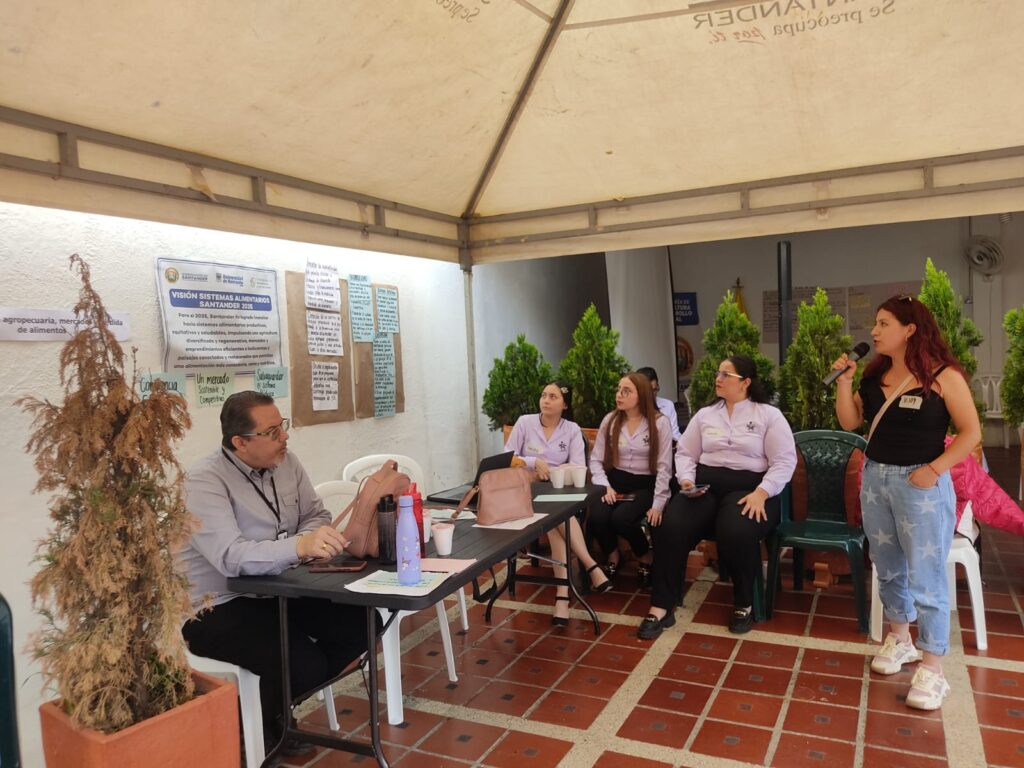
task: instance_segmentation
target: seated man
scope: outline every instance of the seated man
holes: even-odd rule
[[[660,385],[659,387],[657,372],[651,367],[642,367],[636,371],[650,380],[653,393],[655,397],[655,404],[657,408],[668,420],[671,427],[672,437],[673,444],[680,439],[680,433],[677,414],[674,402],[666,398],[659,397]]]
[[[277,574],[307,558],[336,556],[348,544],[330,524],[331,520],[302,465],[287,449],[288,424],[270,397],[251,390],[230,395],[221,409],[222,445],[190,469],[185,484],[186,505],[201,523],[177,557],[189,580],[192,605],[201,612],[181,629],[191,653],[236,664],[259,675],[265,737],[269,746],[277,742],[282,731],[281,658],[277,599],[240,595],[227,590],[227,576]],[[289,639],[292,698],[318,688],[367,650],[366,609],[317,599],[294,599],[289,604]],[[286,753],[299,755],[313,746],[294,741],[286,745]]]

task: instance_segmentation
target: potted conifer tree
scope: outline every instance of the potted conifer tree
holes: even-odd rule
[[[525,334],[519,334],[514,342],[508,344],[501,359],[495,358],[493,366],[488,375],[488,385],[482,398],[482,411],[489,418],[491,430],[505,429],[505,440],[519,416],[537,411],[540,394],[544,386],[553,380],[552,366],[546,362],[536,346],[526,341]]]
[[[1017,427],[1021,445],[1024,446],[1024,306],[1010,310],[1005,316],[1003,326],[1008,338],[1008,347],[1004,365],[1003,378],[1000,389],[1003,416],[1007,423]],[[1024,448],[1021,450],[1021,477],[1024,478]]]
[[[617,350],[619,333],[603,324],[595,306],[591,304],[584,312],[572,336],[573,342],[559,368],[559,376],[573,388],[573,415],[592,445],[603,417],[615,407],[615,393],[622,375],[630,371],[630,364]]]
[[[61,350],[59,365],[64,397],[60,404],[25,396],[17,403],[35,418],[27,446],[39,475],[36,491],[53,493],[50,505],[51,529],[38,546],[39,569],[30,582],[33,600],[45,623],[30,645],[41,664],[44,681],[59,697],[40,706],[44,751],[49,768],[167,765],[238,766],[240,758],[235,687],[189,671],[178,626],[189,614],[187,583],[174,567],[173,551],[190,533],[193,520],[183,505],[181,472],[172,449],[190,425],[185,399],[156,382],[148,399],[143,400],[136,389],[137,374],[126,377],[124,353],[109,328],[107,312],[92,285],[88,265],[76,254],[70,258],[71,269],[77,270],[83,283],[75,310],[81,325]]]

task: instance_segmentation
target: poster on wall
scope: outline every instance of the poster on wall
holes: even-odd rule
[[[157,281],[165,341],[164,363],[166,371],[183,370],[190,374],[203,369],[228,369],[238,372],[251,372],[259,366],[282,365],[280,316],[277,301],[277,274],[275,270],[211,262],[157,258]]]

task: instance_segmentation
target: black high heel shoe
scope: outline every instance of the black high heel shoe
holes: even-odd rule
[[[606,574],[610,579],[614,577],[617,572],[619,566],[619,562],[608,561],[606,564],[604,569]]]
[[[563,627],[568,625],[569,621],[568,617],[560,617],[553,614],[551,622],[553,626]],[[565,601],[567,604],[571,599],[567,596],[556,596],[555,599],[556,603],[559,601]]]
[[[596,594],[602,594],[610,591],[613,587],[612,581],[609,575],[607,573],[605,581],[598,585],[593,585],[589,575],[595,570],[600,568],[599,564],[596,563],[585,571],[590,585],[590,591]]]

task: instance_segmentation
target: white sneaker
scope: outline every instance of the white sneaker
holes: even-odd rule
[[[911,687],[906,699],[906,704],[910,707],[922,710],[935,710],[941,707],[943,700],[950,692],[950,687],[942,672],[935,672],[923,666],[919,666],[916,671],[911,683]]]
[[[899,672],[904,664],[919,661],[923,658],[921,652],[917,650],[912,641],[901,642],[897,635],[889,632],[882,647],[872,661],[871,666],[872,671],[885,675],[891,675]]]

